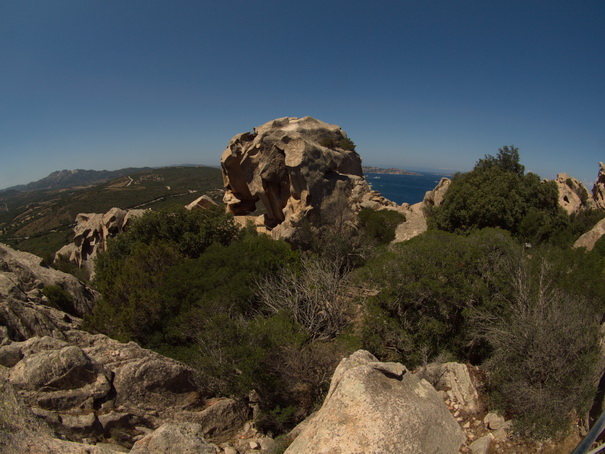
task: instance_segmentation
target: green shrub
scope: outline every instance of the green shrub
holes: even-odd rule
[[[360,226],[364,233],[371,239],[382,245],[391,243],[395,238],[395,231],[398,225],[406,221],[404,214],[391,210],[380,210],[364,209],[358,213]]]
[[[506,292],[510,261],[520,252],[520,247],[505,231],[489,229],[465,237],[438,231],[430,231],[407,242],[391,246],[390,250],[376,257],[357,273],[359,278],[378,292],[368,303],[364,320],[363,337],[365,347],[384,359],[402,361],[409,367],[413,367],[444,352],[450,352],[456,357],[466,359],[485,354],[473,336],[470,323],[470,314],[476,310],[497,310],[497,302],[493,297],[496,293]]]
[[[42,291],[43,295],[48,299],[51,306],[62,311],[73,314],[74,312],[73,301],[73,297],[59,285],[50,285],[44,287]]]
[[[439,229],[451,232],[467,234],[472,231],[488,227],[497,227],[508,231],[514,236],[526,242],[539,243],[547,241],[555,231],[565,227],[567,220],[567,215],[558,203],[558,189],[554,182],[542,182],[538,175],[530,173],[524,175],[524,168],[518,161],[519,156],[516,148],[503,147],[497,158],[490,156],[478,161],[474,169],[467,173],[455,176],[444,198],[442,205],[432,210],[433,218],[431,222]]]
[[[325,137],[319,140],[319,144],[330,149],[334,149],[338,148],[349,151],[355,151],[355,145],[353,141],[347,137],[345,137],[338,139],[332,136],[328,136],[330,137]]]

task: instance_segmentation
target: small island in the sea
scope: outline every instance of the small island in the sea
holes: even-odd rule
[[[421,173],[395,168],[382,168],[370,166],[363,166],[362,169],[364,174],[373,173],[383,174],[404,175],[417,175],[421,176]]]

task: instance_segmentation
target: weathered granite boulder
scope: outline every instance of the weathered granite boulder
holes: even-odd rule
[[[14,342],[0,347],[0,358],[10,356],[8,380],[31,410],[46,421],[54,430],[71,440],[80,441],[85,438],[98,440],[113,439],[129,448],[138,437],[168,421],[181,422],[193,422],[199,425],[201,434],[212,441],[223,441],[238,432],[251,416],[251,410],[246,402],[223,398],[210,399],[199,373],[185,365],[131,343],[124,344],[102,335],[94,335],[71,328],[60,338],[31,338],[22,342]]]
[[[57,439],[52,429],[41,419],[35,415],[21,399],[16,391],[7,379],[8,370],[0,366],[0,452],[7,454],[113,454],[124,451],[117,446],[113,447],[107,446],[96,446]]]
[[[42,292],[45,286],[58,286],[71,296],[71,301],[66,301],[60,309],[72,315],[80,317],[90,312],[94,306],[98,294],[73,276],[47,267],[42,265],[42,259],[32,254],[14,250],[5,244],[0,244],[0,323],[7,327],[9,323],[1,323],[3,319],[2,312],[6,312],[7,308],[2,308],[3,302],[10,301],[26,302],[30,301],[46,305],[51,304]]]
[[[593,249],[596,243],[605,233],[605,219],[602,219],[589,231],[580,236],[576,241],[573,246],[575,248],[584,248],[589,251]]]
[[[328,124],[310,117],[297,118],[285,117],[261,125],[251,133],[237,134],[230,142],[222,156],[221,162],[225,191],[224,200],[228,211],[237,216],[244,216],[254,212],[259,201],[264,205],[263,226],[271,231],[272,237],[296,242],[296,230],[304,223],[313,226],[320,225],[326,213],[331,210],[336,200],[346,200],[340,207],[346,211],[355,211],[365,207],[397,209],[397,205],[385,199],[371,189],[363,177],[360,157],[352,148],[346,135],[339,126]]]
[[[603,209],[605,209],[605,165],[603,162],[599,162],[599,170],[598,174],[597,179],[593,187],[592,195],[596,207]]]
[[[341,454],[370,452],[457,453],[465,437],[459,425],[449,412],[440,396],[428,382],[413,375],[399,363],[381,363],[367,351],[360,350],[342,361],[334,373],[329,391],[323,405],[311,421],[294,440],[285,453],[291,454],[306,453],[322,454],[337,453]]]
[[[85,268],[91,275],[94,275],[94,264],[93,260],[97,253],[106,249],[107,239],[110,238],[127,229],[129,223],[134,219],[141,216],[146,210],[123,210],[119,208],[112,208],[106,214],[90,213],[81,213],[76,216],[76,225],[74,228],[74,238],[73,242],[63,247],[56,253],[56,257],[64,256],[76,264],[81,268]]]
[[[585,209],[590,209],[594,207],[593,198],[583,183],[574,178],[571,177],[565,173],[560,173],[554,181],[557,185],[559,193],[559,205],[565,209],[568,214],[573,214]]]
[[[135,443],[129,454],[146,454],[150,453],[159,454],[172,454],[176,452],[180,454],[213,454],[218,453],[218,449],[214,446],[209,444],[203,439],[202,428],[199,424],[191,423],[165,423],[153,432]]]

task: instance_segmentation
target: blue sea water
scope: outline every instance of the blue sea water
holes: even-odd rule
[[[421,175],[400,175],[384,174],[368,173],[364,176],[373,189],[379,192],[386,198],[399,204],[406,203],[413,204],[422,201],[426,192],[434,189],[442,177],[442,175],[425,173]]]

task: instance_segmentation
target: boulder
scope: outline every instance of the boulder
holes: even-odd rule
[[[435,188],[431,191],[427,191],[423,200],[424,207],[439,207],[443,202],[446,193],[452,181],[448,178],[442,177]]]
[[[453,362],[449,362],[442,364],[430,364],[423,368],[419,375],[424,378],[439,391],[445,391],[450,400],[456,402],[462,406],[463,411],[473,413],[477,412],[480,408],[478,393],[473,383],[467,365]]]
[[[94,259],[99,251],[106,250],[108,239],[127,229],[130,222],[134,219],[141,216],[146,210],[137,209],[133,210],[124,210],[114,207],[104,214],[92,213],[81,213],[76,216],[74,231],[74,238],[73,243],[67,245],[62,248],[56,253],[56,257],[64,256],[81,268],[85,268],[93,277],[94,273]]]
[[[401,452],[428,453],[457,453],[465,437],[459,425],[449,412],[440,396],[426,380],[420,379],[407,371],[405,367],[397,363],[381,363],[367,351],[361,350],[342,360],[333,376],[330,388],[322,407],[286,450],[287,454],[322,453]]]
[[[479,438],[470,444],[469,448],[472,454],[489,454],[489,449],[491,444],[495,437],[490,433]]]
[[[207,443],[202,436],[202,428],[199,424],[191,423],[165,423],[156,430],[135,443],[129,454],[146,454],[150,453],[159,454],[172,454],[176,452],[180,454],[214,454],[218,453],[218,449],[214,446]]]
[[[557,185],[559,194],[559,204],[569,215],[574,214],[586,209],[590,209],[594,207],[593,199],[586,187],[578,180],[569,176],[565,173],[560,173],[554,181]]]
[[[263,227],[270,230],[273,237],[298,243],[297,234],[302,225],[320,226],[332,214],[336,201],[343,211],[348,213],[357,211],[365,207],[398,209],[397,205],[385,199],[371,189],[363,177],[360,157],[352,148],[351,143],[345,133],[339,126],[328,124],[310,117],[284,117],[264,124],[254,129],[254,133],[241,133],[232,138],[221,159],[221,165],[225,189],[224,200],[227,210],[237,216],[249,215],[255,211],[259,202],[264,206]]]
[[[595,182],[593,187],[592,194],[595,206],[601,209],[605,209],[605,165],[603,162],[599,162],[599,170],[596,182]]]
[[[584,248],[589,251],[593,249],[596,243],[605,233],[605,219],[602,219],[589,231],[580,236],[576,241],[573,246],[575,248]]]
[[[201,434],[205,437],[211,438],[216,442],[222,442],[233,436],[239,431],[252,416],[250,407],[244,402],[228,398],[218,398],[208,400],[204,409],[200,411],[181,411],[175,415],[174,421],[199,423]]]

